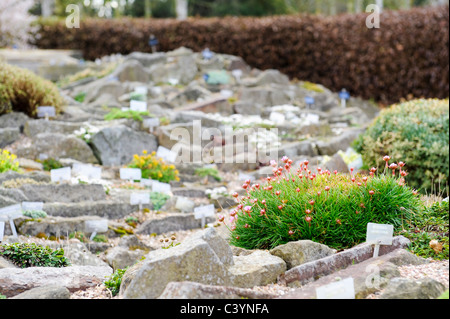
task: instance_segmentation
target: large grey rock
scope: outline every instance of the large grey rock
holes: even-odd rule
[[[160,234],[174,231],[187,230],[201,228],[201,219],[195,219],[195,215],[192,213],[172,213],[165,216],[147,220],[136,228],[136,234],[145,234],[149,235],[154,234]],[[210,217],[206,218],[206,223],[214,222],[215,218]]]
[[[67,217],[90,216],[96,216],[111,219],[117,219],[125,217],[135,211],[135,207],[125,202],[118,202],[106,200],[107,201],[102,201],[70,203],[44,203],[44,210],[48,215],[53,216]]]
[[[392,279],[386,287],[382,294],[381,293],[380,299],[435,299],[441,295],[447,288],[441,283],[431,278],[426,277],[419,280],[415,280],[407,278],[402,278],[398,277]]]
[[[277,70],[273,70],[269,69],[262,72],[255,78],[253,79],[247,79],[247,81],[244,81],[244,84],[251,87],[254,86],[260,86],[268,84],[277,84],[288,85],[289,83],[289,79],[288,77]]]
[[[279,275],[283,274],[286,270],[286,263],[280,258],[269,253],[268,251],[257,250],[248,255],[242,256],[234,256],[234,265],[229,268],[229,270],[233,277],[233,286],[244,288],[251,288],[255,286],[264,286],[272,283],[276,283]]]
[[[149,252],[139,249],[135,249],[131,250],[127,248],[119,246],[117,246],[110,249],[106,252],[105,258],[109,265],[115,269],[125,269],[125,268],[133,265],[137,262],[144,256]]]
[[[223,252],[217,249],[226,244],[220,245],[216,242],[220,240],[226,241],[216,234],[214,228],[206,229],[203,234],[191,236],[179,245],[168,249],[160,249],[152,251],[147,255],[145,260],[137,264],[133,268],[125,273],[120,290],[120,295],[125,299],[153,299],[160,296],[169,282],[178,281],[192,281],[205,284],[216,285],[230,285],[230,274],[225,265],[220,261],[224,259]],[[126,276],[129,271],[133,272],[131,278]]]
[[[116,70],[109,76],[116,78],[121,82],[139,82],[146,83],[150,80],[150,75],[146,71],[143,65],[139,61],[130,59],[125,61],[116,68]]]
[[[19,128],[9,127],[7,128],[0,128],[0,148],[4,148],[4,147],[13,143],[19,139],[21,134]]]
[[[258,107],[266,107],[287,104],[291,101],[290,97],[283,91],[273,87],[268,86],[261,87],[243,88],[240,95],[240,102],[243,103],[255,104]]]
[[[311,281],[320,276],[325,276],[330,274],[339,269],[345,268],[354,263],[359,263],[373,257],[374,244],[363,243],[347,250],[313,261],[308,262],[292,268],[287,271],[279,279],[279,281],[289,285],[302,285]],[[381,256],[397,249],[406,247],[410,242],[408,239],[402,236],[397,236],[393,238],[393,245],[380,245],[379,256]]]
[[[42,133],[58,133],[68,135],[73,133],[80,128],[80,124],[76,123],[70,123],[59,121],[48,121],[41,119],[37,120],[31,120],[27,121],[24,127],[24,134],[29,137],[32,137]]]
[[[68,136],[58,133],[42,133],[33,137],[31,145],[27,145],[19,147],[16,152],[16,156],[32,159],[37,159],[40,154],[45,154],[51,158],[70,158],[85,163],[91,163],[96,164],[98,162],[88,144],[81,139],[74,136]]]
[[[178,55],[174,56],[167,55],[171,61],[164,64],[156,64],[150,67],[148,71],[150,74],[150,79],[155,83],[167,83],[170,81],[174,81],[179,84],[186,85],[193,81],[197,75],[198,70],[194,56],[190,53],[183,54]]]
[[[106,200],[106,194],[102,185],[92,184],[77,184],[73,185],[67,184],[61,184],[57,185],[53,184],[36,185],[29,184],[21,186],[20,189],[29,201],[40,202],[59,202],[68,203],[83,202],[87,201],[92,202]]]
[[[301,287],[294,290],[280,297],[282,299],[316,299],[316,289],[334,282],[339,279],[353,278],[356,299],[363,299],[370,294],[383,290],[393,278],[400,276],[399,266],[407,265],[411,262],[420,262],[415,255],[403,249],[395,249],[395,250],[376,258],[370,258],[361,262],[355,261],[347,266],[343,266],[342,269],[335,269],[327,275],[323,275],[317,274],[316,280],[307,283],[303,283]],[[426,259],[419,258],[421,263],[426,263]]]
[[[136,154],[141,155],[144,150],[146,150],[150,153],[157,150],[157,141],[155,136],[144,132],[137,132],[123,125],[106,128],[93,136],[92,141],[92,146],[95,153],[103,165],[108,166],[118,166],[128,164],[133,159],[133,155]]]
[[[226,286],[208,285],[186,281],[184,282],[172,282],[168,283],[165,289],[158,299],[272,299],[277,296],[274,294],[261,292],[251,289],[242,288]]]
[[[103,94],[109,94],[117,99],[125,93],[125,89],[121,83],[117,81],[110,81],[107,79],[101,79],[91,83],[87,85],[82,90],[87,93],[84,102],[89,103],[94,102],[97,98]],[[82,107],[83,111],[86,109]]]
[[[64,256],[70,261],[71,265],[78,266],[89,266],[108,267],[108,264],[101,259],[97,256],[90,252],[90,251],[86,246],[86,244],[79,242],[81,243],[63,243],[61,246],[59,243],[56,245],[47,245],[53,249],[57,249],[62,248],[64,251]]]
[[[333,172],[336,170],[340,173],[344,174],[349,172],[348,166],[342,158],[338,153],[335,153],[330,159],[330,160],[325,163],[325,169],[327,169],[331,172]]]
[[[66,299],[70,299],[70,291],[65,287],[58,285],[46,285],[30,289],[9,299],[45,299],[49,300]]]
[[[287,269],[290,269],[304,263],[308,262],[332,255],[332,254],[336,253],[336,249],[332,249],[325,245],[308,240],[299,240],[301,241],[289,242],[283,245],[280,245],[270,250],[270,253],[275,256],[282,258],[286,263]]]
[[[46,285],[56,285],[65,287],[71,292],[79,290],[84,290],[91,287],[94,287],[102,283],[106,278],[112,274],[112,269],[109,267],[85,266],[72,266],[63,268],[51,267],[43,267],[15,268],[8,268],[0,269],[0,293],[9,298],[19,294],[30,289]]]
[[[12,112],[0,116],[0,128],[19,128],[24,125],[30,119],[26,114],[19,112]]]

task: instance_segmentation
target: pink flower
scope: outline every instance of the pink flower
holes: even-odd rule
[[[236,192],[233,192],[232,195],[232,196],[236,198],[240,195]]]
[[[242,187],[243,189],[247,189],[248,185],[249,184],[243,184]]]
[[[291,230],[290,229],[288,233],[290,236],[294,235],[294,231]]]
[[[280,210],[284,209],[283,208],[283,205],[279,205],[278,208]]]
[[[306,216],[305,219],[309,224],[312,220],[312,217],[308,216]]]
[[[280,192],[279,190],[274,193],[278,196],[281,194],[281,190]]]
[[[327,193],[330,189],[330,187],[329,186],[325,186],[325,191],[327,191]]]
[[[266,214],[266,210],[265,209],[261,209],[260,214],[260,216],[262,216]]]
[[[224,220],[224,216],[223,215],[219,215],[218,218],[219,222],[223,222]]]
[[[310,200],[309,203],[310,205],[314,205],[315,203],[315,201],[314,200]]]
[[[270,166],[275,167],[277,167],[277,162],[274,160],[270,160]]]
[[[252,207],[250,206],[245,206],[243,210],[245,211],[243,212],[249,213],[251,211]]]
[[[375,192],[372,190],[370,190],[369,193],[370,195],[374,195]]]
[[[306,208],[305,212],[307,215],[311,213],[311,210],[307,209]]]
[[[301,191],[299,187],[298,189],[297,187],[296,192],[300,192]]]
[[[287,163],[289,159],[287,156],[283,156],[281,160],[285,163]]]
[[[338,173],[338,171],[336,170],[334,170],[334,174],[337,175]]]
[[[264,205],[266,205],[266,200],[264,199],[260,202]]]

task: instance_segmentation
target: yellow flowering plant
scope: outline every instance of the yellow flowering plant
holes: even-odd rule
[[[156,156],[156,152],[153,152],[149,155],[147,151],[143,151],[142,155],[134,154],[132,162],[127,166],[130,168],[137,168],[141,169],[142,173],[142,178],[156,180],[165,183],[172,181],[179,181],[179,173],[175,166],[171,164],[167,164],[164,160]]]
[[[14,171],[19,171],[19,163],[16,161],[17,157],[15,154],[11,154],[8,150],[2,149],[0,149],[0,173],[3,173],[11,170]]]

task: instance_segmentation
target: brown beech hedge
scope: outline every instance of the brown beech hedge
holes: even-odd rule
[[[388,104],[410,97],[445,98],[449,97],[449,6],[417,8],[405,11],[384,11],[380,18],[380,28],[366,28],[367,13],[357,14],[346,14],[328,17],[307,15],[257,18],[191,18],[185,21],[170,19],[148,19],[126,18],[106,20],[102,19],[83,19],[79,29],[67,29],[64,20],[40,20],[41,27],[35,36],[35,43],[39,48],[54,49],[74,49],[82,51],[85,59],[91,60],[114,53],[127,54],[134,51],[152,52],[147,42],[152,33],[159,39],[159,51],[169,51],[184,46],[199,52],[207,47],[216,52],[240,56],[252,66],[261,69],[277,69],[293,78],[319,83],[335,91],[345,88],[355,95]]]

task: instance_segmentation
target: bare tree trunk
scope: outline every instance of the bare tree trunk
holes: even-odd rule
[[[52,16],[55,3],[55,0],[41,0],[41,12],[43,17],[48,17]]]
[[[188,0],[176,0],[176,9],[177,19],[179,20],[183,20],[187,19],[188,15]]]

